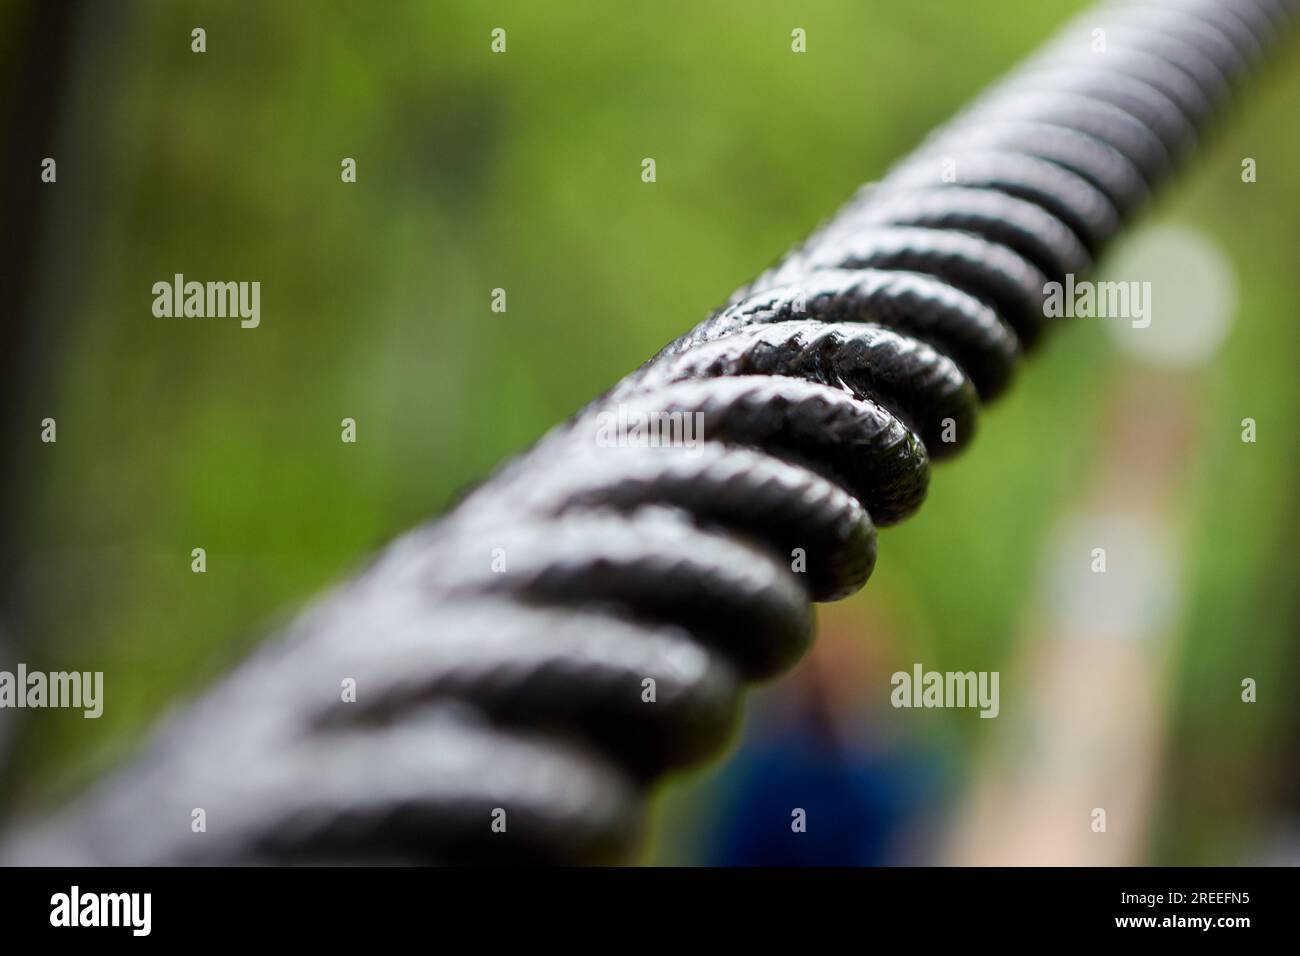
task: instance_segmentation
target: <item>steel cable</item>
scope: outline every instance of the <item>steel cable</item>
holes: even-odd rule
[[[961,452],[977,431],[979,405],[999,396],[1051,324],[1043,310],[1044,284],[1084,271],[1201,139],[1206,128],[1294,20],[1296,0],[1134,0],[1094,8],[960,115],[728,303],[466,496],[445,518],[397,540],[362,573],[312,608],[182,715],[163,726],[141,756],[60,813],[13,835],[6,862],[205,863],[513,860],[579,862],[625,859],[640,839],[647,786],[661,772],[714,754],[730,734],[746,684],[790,668],[811,642],[813,602],[845,597],[865,584],[876,559],[875,529],[907,518],[925,498],[930,462]],[[696,439],[663,445],[609,442],[609,422],[699,423]],[[341,700],[342,679],[356,680],[356,701]],[[207,833],[191,830],[194,809],[205,810]]]

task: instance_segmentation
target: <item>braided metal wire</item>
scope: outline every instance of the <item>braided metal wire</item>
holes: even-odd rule
[[[16,833],[5,850],[6,862],[196,863],[515,860],[577,862],[626,859],[640,838],[647,785],[662,772],[714,754],[731,733],[745,685],[791,667],[811,642],[811,602],[838,599],[862,587],[875,563],[875,528],[906,519],[925,499],[930,463],[963,450],[976,432],[979,406],[1001,394],[1046,330],[1044,284],[1083,272],[1177,166],[1294,19],[1296,0],[1140,0],[1105,4],[1070,24],[1042,51],[985,94],[726,305],[467,495],[448,516],[395,542],[359,576],[317,604],[189,710],[163,727],[140,758],[55,817]],[[613,414],[701,423],[703,441],[612,448],[600,434]],[[342,679],[356,680],[356,702],[341,700]],[[193,809],[205,810],[207,833],[192,832]]]

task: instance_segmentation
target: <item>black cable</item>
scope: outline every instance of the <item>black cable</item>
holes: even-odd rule
[[[980,99],[729,303],[474,490],[446,518],[399,539],[362,574],[319,604],[159,734],[143,757],[58,816],[17,834],[8,847],[9,861],[134,863],[461,860],[597,861],[623,858],[638,844],[646,786],[664,770],[707,757],[728,738],[746,682],[779,674],[808,648],[814,601],[840,598],[863,586],[875,562],[875,528],[907,518],[925,499],[930,462],[960,452],[976,432],[979,403],[998,397],[1050,325],[1043,311],[1044,284],[1085,270],[1175,168],[1295,15],[1295,0],[1147,0],[1104,5],[1079,18],[1041,53]],[[655,418],[678,430],[669,446],[611,447],[620,425]],[[343,679],[356,680],[356,702],[340,699]],[[205,811],[207,833],[191,831],[195,808]]]

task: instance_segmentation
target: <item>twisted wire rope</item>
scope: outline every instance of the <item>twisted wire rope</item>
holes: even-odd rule
[[[1002,395],[1052,322],[1043,316],[1044,284],[1083,272],[1197,146],[1204,132],[1294,21],[1297,0],[1132,0],[1093,8],[982,96],[720,309],[473,490],[443,519],[398,539],[363,572],[315,605],[155,737],[142,756],[63,811],[10,837],[7,862],[206,863],[465,861],[589,862],[627,859],[642,835],[647,787],[660,773],[713,755],[731,733],[746,685],[789,669],[811,642],[812,602],[840,599],[863,586],[876,562],[876,530],[912,515],[926,496],[930,462],[961,452],[976,433],[980,405]],[[702,441],[657,447],[609,447],[600,430],[613,412],[702,423]],[[192,809],[205,809],[208,833],[191,832]],[[340,679],[356,680],[357,701],[341,701]],[[655,702],[643,701],[644,679],[655,680]],[[496,809],[506,811],[504,834],[491,827]],[[796,548],[807,558],[803,574],[791,569]]]

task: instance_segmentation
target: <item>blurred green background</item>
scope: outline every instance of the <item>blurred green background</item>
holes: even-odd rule
[[[123,756],[168,707],[199,690],[300,604],[405,528],[439,513],[455,494],[693,324],[1083,5],[1033,0],[781,3],[238,2],[88,4],[81,14],[52,144],[32,144],[31,170],[45,154],[59,160],[33,249],[33,338],[13,427],[21,432],[18,557],[10,624],[31,666],[105,670],[108,702],[99,722],[50,711],[27,719],[4,783],[13,804],[30,809],[70,794]],[[1148,854],[1152,862],[1227,862],[1286,805],[1294,740],[1297,606],[1293,543],[1300,526],[1294,489],[1300,192],[1300,70],[1276,65],[1150,213],[1151,220],[1192,224],[1215,238],[1236,268],[1240,308],[1231,338],[1197,391],[1205,431],[1176,508],[1189,529],[1188,582],[1167,715],[1169,764]],[[971,453],[936,472],[928,505],[915,520],[882,534],[878,577],[835,620],[888,613],[900,633],[901,659],[941,669],[999,665],[1010,652],[1050,529],[1104,440],[1100,398],[1119,363],[1098,323],[1077,322],[1053,340],[995,409]],[[150,285],[179,271],[192,279],[260,280],[262,324],[153,318]],[[719,769],[672,787],[649,859],[692,860],[690,821]],[[931,723],[963,773],[989,723],[946,716]],[[0,49],[12,58],[23,41],[22,7],[0,19]],[[1260,674],[1261,703],[1248,710],[1238,702],[1236,674]],[[1260,443],[1239,443],[1242,416],[1260,421]],[[44,416],[58,420],[57,445],[35,441]],[[1258,159],[1259,183],[1241,184],[1240,157]],[[508,53],[489,52],[491,28],[508,30]],[[357,444],[339,442],[341,418],[358,421]],[[342,158],[357,159],[357,184],[339,182]],[[207,549],[207,574],[190,573],[193,547]],[[807,54],[790,53],[792,28],[807,30]],[[189,51],[193,27],[207,29],[207,53]],[[493,288],[507,289],[508,312],[489,310]],[[642,158],[656,159],[657,183],[640,181]]]

